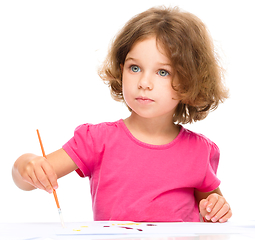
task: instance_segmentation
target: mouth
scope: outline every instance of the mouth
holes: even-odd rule
[[[142,96],[138,96],[140,97],[135,98],[135,100],[141,103],[150,103],[154,102],[154,100],[147,97]]]

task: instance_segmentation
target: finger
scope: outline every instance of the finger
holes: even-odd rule
[[[199,204],[199,211],[203,218],[204,216],[205,218],[206,213],[207,215],[206,207],[208,203],[208,200],[206,199],[202,199]]]
[[[25,168],[20,170],[22,178],[27,182],[36,188],[37,188],[41,189],[46,190],[44,186],[42,185],[38,179],[35,171],[38,167],[38,166],[36,166],[39,161],[34,161],[35,160],[28,162],[28,163],[25,167]],[[39,167],[40,168],[40,164]]]
[[[30,184],[36,188],[38,188],[44,190],[45,190],[44,186],[40,183],[36,176],[34,172],[31,172],[30,175],[29,174],[26,181]]]
[[[211,221],[213,222],[217,222],[220,218],[227,214],[227,213],[230,209],[230,208],[229,204],[225,202],[215,214],[211,217]]]
[[[53,188],[56,189],[58,188],[57,177],[57,175],[52,166],[46,162],[42,164],[42,168],[48,179],[48,180]]]
[[[36,181],[36,182],[38,185],[41,184],[47,192],[52,193],[53,191],[51,184],[48,179],[47,175],[45,173],[42,168],[38,168],[35,170],[35,174],[37,178]]]
[[[47,191],[47,189],[45,187],[38,178],[38,177],[35,172],[32,172],[31,175],[30,175],[34,186],[37,188]]]
[[[26,167],[26,171],[23,171],[21,174],[22,177],[24,181],[28,182],[30,184],[36,188],[44,189],[45,190],[43,186],[41,185],[36,176],[34,172],[34,169],[32,168],[30,164]]]
[[[206,206],[206,211],[209,213],[211,213],[217,202],[219,198],[219,195],[217,194],[212,194],[207,197],[208,202]]]
[[[25,175],[22,175],[23,180],[31,185],[35,188],[38,188],[31,177],[27,174],[23,174]]]
[[[229,217],[230,219],[232,215],[232,211],[230,208],[229,211],[227,212],[228,213],[223,216],[223,218],[222,216],[219,220],[220,223],[224,223],[224,222],[228,221]]]
[[[223,197],[219,197],[217,202],[215,204],[211,211],[208,215],[210,216],[210,219],[212,219],[222,208],[226,202],[226,201]]]

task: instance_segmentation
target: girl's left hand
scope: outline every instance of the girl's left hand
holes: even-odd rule
[[[232,216],[232,212],[230,207],[224,197],[216,193],[211,193],[206,199],[202,199],[199,204],[199,207],[200,213],[204,219],[205,220],[215,222],[219,221],[221,223],[225,222]]]

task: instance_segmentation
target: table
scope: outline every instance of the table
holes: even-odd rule
[[[106,222],[95,222],[65,223],[65,228],[62,227],[61,224],[56,222],[52,223],[0,223],[0,240],[67,240],[94,239],[101,240],[105,239],[118,240],[130,239],[143,240],[224,240],[248,240],[255,239],[255,221],[252,221],[240,223],[235,222],[221,223],[145,223],[105,221]]]

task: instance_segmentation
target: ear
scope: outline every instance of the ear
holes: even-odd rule
[[[121,64],[120,63],[121,73],[123,73],[123,70],[124,66],[125,65]]]

